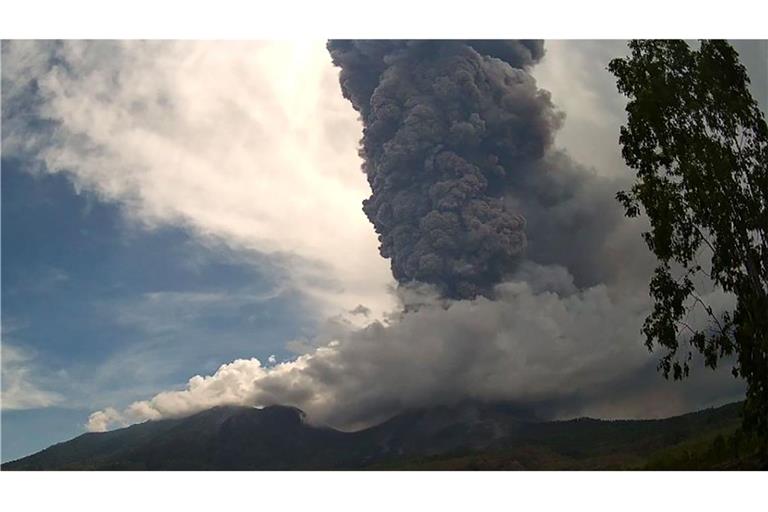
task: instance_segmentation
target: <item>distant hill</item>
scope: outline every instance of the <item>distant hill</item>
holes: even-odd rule
[[[752,440],[738,433],[740,403],[661,420],[611,421],[584,418],[569,421],[541,422],[523,418],[518,410],[506,404],[471,404],[415,410],[397,416],[384,423],[362,431],[350,433],[309,425],[300,409],[278,406],[260,409],[245,407],[217,407],[186,418],[148,422],[105,433],[87,433],[29,456],[2,465],[2,470],[231,470],[368,469],[761,469]]]

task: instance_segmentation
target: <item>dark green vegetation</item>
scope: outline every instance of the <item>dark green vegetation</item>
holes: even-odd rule
[[[649,348],[658,345],[668,351],[659,364],[665,375],[679,379],[688,375],[692,349],[702,353],[708,366],[715,367],[721,357],[735,355],[734,374],[743,378],[747,384],[744,426],[761,436],[764,450],[768,451],[768,124],[749,90],[749,78],[734,49],[725,41],[703,41],[697,51],[681,40],[637,40],[630,43],[631,57],[611,61],[609,69],[617,78],[618,90],[629,98],[627,123],[621,130],[622,155],[629,166],[638,173],[631,190],[617,194],[630,218],[640,214],[641,206],[649,218],[652,230],[644,235],[649,249],[660,259],[649,288],[655,305],[643,328]],[[701,295],[712,285],[734,296],[733,306],[724,310],[714,310]],[[693,322],[694,311],[707,318],[706,322]]]
[[[464,404],[458,406],[427,409],[402,414],[378,426],[354,433],[346,433],[307,425],[300,410],[275,406],[260,410],[242,407],[218,407],[184,419],[149,422],[106,433],[89,433],[22,459],[2,465],[4,470],[130,470],[407,469],[760,469],[755,441],[738,430],[740,403],[662,420],[608,421],[583,418],[569,421],[543,422],[521,419],[517,410],[507,405]]]

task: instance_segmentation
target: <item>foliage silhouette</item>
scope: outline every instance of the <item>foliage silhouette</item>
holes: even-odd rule
[[[714,368],[723,357],[734,355],[733,374],[746,380],[747,394],[744,411],[744,427],[768,441],[768,187],[768,130],[764,116],[749,91],[749,78],[734,49],[724,40],[703,40],[697,50],[680,40],[635,40],[629,43],[630,57],[613,59],[608,68],[617,78],[618,90],[629,98],[627,124],[621,128],[620,142],[625,162],[636,171],[636,180],[630,190],[616,194],[630,218],[640,215],[642,208],[650,219],[650,231],[644,234],[646,244],[660,260],[649,285],[654,305],[642,328],[649,350],[658,345],[667,351],[658,364],[665,376],[681,379],[689,375],[693,349],[703,354],[706,365]],[[716,310],[702,298],[701,289],[713,285],[734,298],[730,308]],[[702,314],[707,321],[691,323],[696,314]]]

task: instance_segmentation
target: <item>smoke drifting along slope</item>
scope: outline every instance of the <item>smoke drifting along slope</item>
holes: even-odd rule
[[[526,246],[525,219],[504,198],[513,194],[528,170],[547,153],[560,120],[547,92],[539,89],[526,69],[544,56],[542,41],[330,41],[328,47],[334,63],[341,68],[340,80],[343,94],[360,114],[364,127],[361,154],[372,194],[364,203],[364,211],[379,234],[381,255],[390,259],[394,277],[401,283],[417,281],[434,284],[445,297],[457,299],[491,295],[492,290],[511,270]]]
[[[352,431],[375,424],[405,410],[470,401],[510,402],[545,419],[585,415],[609,417],[664,417],[710,404],[712,399],[736,400],[743,391],[727,370],[694,373],[693,380],[677,387],[655,375],[655,360],[649,357],[638,328],[647,311],[647,298],[635,295],[621,295],[602,284],[577,292],[569,275],[562,268],[533,266],[524,262],[521,275],[497,287],[495,301],[481,296],[473,300],[445,301],[430,295],[425,289],[398,289],[407,311],[386,322],[374,322],[362,329],[331,319],[314,342],[320,346],[295,359],[271,365],[255,359],[235,361],[222,367],[213,375],[190,379],[185,389],[160,393],[149,400],[138,401],[121,411],[110,408],[91,414],[88,429],[98,431],[141,421],[187,416],[217,405],[290,405],[305,411],[310,422]],[[719,293],[704,298],[718,307],[726,298]],[[418,302],[418,310],[406,307]]]

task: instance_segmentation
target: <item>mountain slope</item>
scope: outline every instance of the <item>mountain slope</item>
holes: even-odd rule
[[[540,422],[521,416],[521,412],[505,404],[465,404],[406,412],[367,430],[350,433],[309,425],[299,409],[277,406],[260,409],[244,407],[217,407],[186,418],[148,422],[105,433],[88,433],[35,454],[3,465],[2,470],[169,470],[394,469],[593,469],[651,467],[654,460],[666,469],[691,464],[691,449],[684,446],[705,446],[696,448],[703,453],[716,436],[731,436],[738,426],[740,403],[662,420],[614,421],[587,419],[553,422]],[[742,444],[743,457],[725,443],[718,456],[737,468],[759,466],[755,458],[749,456],[749,443]]]

